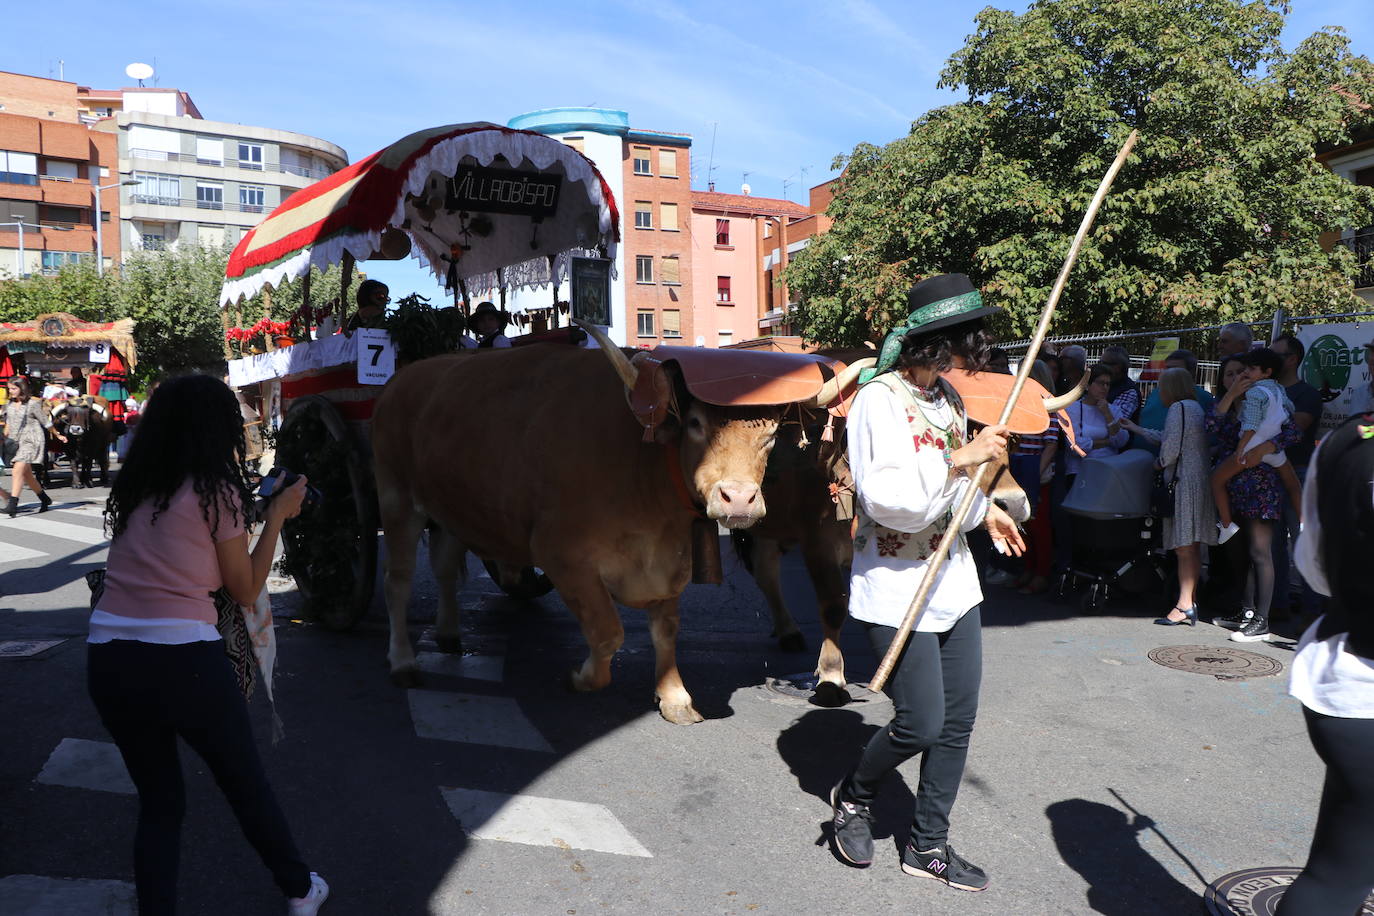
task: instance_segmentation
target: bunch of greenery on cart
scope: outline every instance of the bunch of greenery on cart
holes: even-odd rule
[[[417,293],[413,293],[398,301],[386,316],[385,325],[396,351],[398,363],[405,364],[441,354],[455,352],[466,327],[466,321],[462,311],[456,307],[434,307],[429,299]]]

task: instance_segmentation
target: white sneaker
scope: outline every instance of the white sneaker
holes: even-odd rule
[[[288,898],[288,916],[315,916],[328,897],[330,890],[325,880],[316,873],[310,872],[311,888],[306,897],[300,898]]]
[[[1224,527],[1218,524],[1218,546],[1224,544],[1232,537],[1240,531],[1239,527],[1234,521]]]

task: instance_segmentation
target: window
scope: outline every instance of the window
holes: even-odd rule
[[[42,213],[40,222],[46,225],[74,225],[83,219],[80,210],[74,207],[45,205]]]
[[[223,185],[214,184],[197,183],[197,207],[203,209],[210,209],[219,210],[223,209]]]
[[[632,147],[633,167],[633,171],[635,175],[646,176],[652,176],[650,154],[650,149],[647,147]]]
[[[38,185],[38,179],[37,158],[35,154],[0,150],[0,183]]]
[[[578,136],[568,137],[563,138],[563,142],[571,148],[585,156],[585,142],[583,137]]]
[[[661,280],[664,284],[673,285],[680,285],[680,263],[678,257],[674,256],[666,256],[662,258],[661,272],[662,272]]]
[[[240,211],[250,213],[263,213],[265,202],[265,188],[254,186],[241,186],[239,190]]]
[[[717,301],[721,303],[729,303],[732,301],[731,296],[731,278],[728,276],[718,276],[717,281]]]
[[[637,335],[640,337],[655,337],[654,318],[654,312],[650,311],[639,311],[637,314]]]
[[[716,219],[716,245],[724,247],[730,246],[730,221],[727,219]]]
[[[677,154],[676,150],[670,149],[661,149],[658,156],[659,162],[659,177],[672,178],[678,177],[677,166]]]
[[[41,251],[41,271],[46,274],[54,274],[69,264],[74,265],[79,263],[82,258],[82,252]]]
[[[765,240],[772,236],[772,220],[766,217],[763,221],[763,229],[762,236]]]
[[[681,311],[675,310],[664,310],[662,314],[662,336],[666,338],[679,338],[682,336],[681,329]]]
[[[135,173],[135,178],[139,183],[132,196],[132,203],[178,206],[181,202],[180,179],[176,176],[153,173]]]
[[[653,257],[641,255],[636,257],[636,282],[643,284],[650,284],[654,282],[653,269]]]
[[[660,229],[667,231],[679,231],[678,214],[678,205],[675,203],[663,202],[660,205]]]
[[[44,166],[45,177],[61,180],[70,181],[78,179],[78,164],[74,162],[49,159]]]
[[[733,343],[733,330],[727,329],[720,329],[718,332],[718,347],[725,347]]]
[[[196,137],[196,161],[201,164],[222,165],[224,156],[224,142],[218,138],[212,138]]]
[[[224,226],[200,224],[197,228],[197,241],[200,246],[210,248],[220,248],[226,244],[226,234]]]
[[[645,201],[635,201],[635,220],[634,224],[636,229],[653,229],[652,214],[652,206],[651,202]]]
[[[148,232],[146,231],[141,234],[141,244],[143,249],[148,250],[162,250],[166,248],[166,243],[165,236],[158,232]]]
[[[182,135],[177,131],[135,124],[129,128],[128,138],[129,154],[134,157],[167,161],[176,161],[180,156]]]
[[[241,169],[263,170],[263,148],[260,144],[238,143],[238,164]]]

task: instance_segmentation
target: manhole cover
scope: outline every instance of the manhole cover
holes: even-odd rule
[[[848,683],[845,689],[838,688],[831,684],[820,684],[817,674],[811,672],[774,678],[769,676],[764,683],[765,690],[780,697],[803,704],[830,707],[842,706],[852,702],[864,702],[873,697],[865,684]]]
[[[54,640],[38,640],[8,641],[0,642],[0,658],[11,658],[32,657],[65,642],[64,638]]]
[[[1289,867],[1262,867],[1235,872],[1227,875],[1209,885],[1204,896],[1207,912],[1213,916],[1271,916],[1276,910],[1280,899],[1299,873],[1301,869]],[[1374,897],[1369,897],[1354,916],[1374,916]]]
[[[1187,672],[1212,675],[1220,679],[1241,679],[1276,675],[1284,669],[1280,661],[1264,655],[1227,646],[1164,646],[1152,650],[1147,654],[1151,660],[1163,666]]]

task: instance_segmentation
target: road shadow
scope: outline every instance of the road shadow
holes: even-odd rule
[[[858,712],[847,709],[814,709],[803,714],[779,734],[776,744],[779,755],[789,768],[802,792],[817,799],[818,827],[817,845],[825,844],[834,850],[829,797],[832,787],[854,767],[867,743],[880,726],[865,722]],[[886,840],[892,844],[898,855],[908,837],[916,799],[900,775],[892,773],[884,783],[872,807],[874,817],[872,826],[875,843]]]
[[[1177,913],[1200,912],[1202,905],[1202,896],[1179,881],[1141,845],[1139,835],[1154,826],[1153,821],[1142,815],[1132,818],[1114,806],[1079,798],[1054,802],[1046,808],[1054,840],[1063,861],[1080,874],[1089,885],[1086,900],[1092,912],[1112,916],[1137,916],[1144,913]]]

